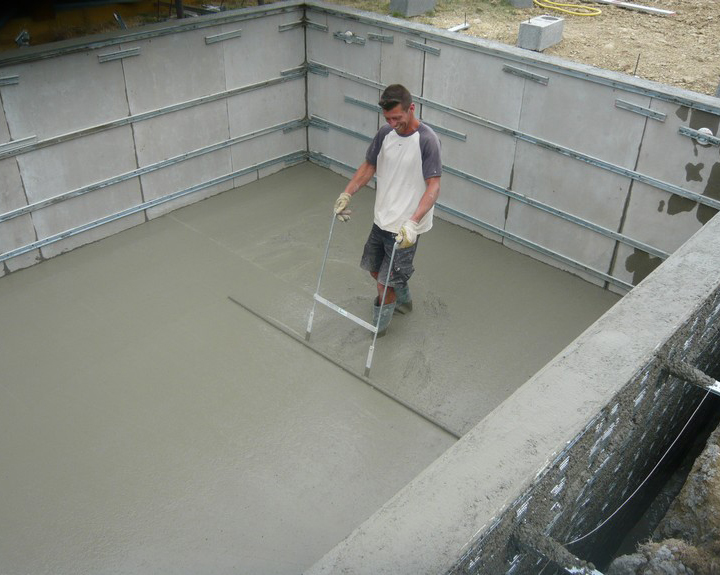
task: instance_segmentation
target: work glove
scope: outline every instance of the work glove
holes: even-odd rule
[[[342,222],[347,222],[350,218],[351,210],[346,209],[351,199],[351,195],[343,191],[339,196],[335,202],[334,207],[334,211],[336,215],[338,220]]]
[[[417,237],[417,228],[418,224],[412,220],[407,220],[402,226],[399,232],[396,236],[395,239],[401,249],[410,247],[415,244]]]

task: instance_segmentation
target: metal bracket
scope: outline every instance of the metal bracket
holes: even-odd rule
[[[372,33],[368,33],[367,38],[372,41],[377,41],[382,43],[386,43],[393,44],[394,42],[394,35],[384,35]]]
[[[356,35],[351,31],[350,30],[343,32],[338,31],[333,34],[333,38],[344,41],[347,44],[356,44],[364,46],[366,42],[365,38]]]
[[[508,65],[503,65],[503,71],[517,76],[526,79],[530,80],[543,85],[548,85],[550,78],[533,73],[523,69]]]
[[[342,133],[344,133],[358,139],[368,142],[372,141],[372,137],[363,134],[356,131],[334,123],[317,116],[313,115],[310,119],[309,125],[318,128],[327,132],[331,128]]]
[[[105,54],[98,54],[98,62],[103,63],[140,55],[140,47],[136,47],[125,50],[122,50],[117,52]]]
[[[304,21],[307,28],[316,30],[324,32],[328,32],[329,31],[329,27],[327,25],[316,23],[306,19],[305,21]]]
[[[310,73],[327,77],[329,76],[329,71],[327,67],[312,62],[308,62],[307,68]]]
[[[456,131],[445,128],[429,122],[423,119],[422,121],[436,132],[464,142],[467,140],[467,135]]]
[[[207,45],[235,38],[240,37],[242,33],[241,29],[236,30],[215,35],[207,36],[205,37],[205,41]]]
[[[309,120],[309,126],[313,127],[320,130],[329,132],[330,128],[329,124],[326,121],[314,116]]]
[[[616,98],[615,105],[616,107],[622,109],[638,114],[651,118],[658,121],[663,122],[666,120],[666,114],[628,102]]]
[[[290,77],[300,75],[302,76],[306,73],[307,69],[305,65],[302,65],[297,67],[285,70],[280,71],[280,77]]]
[[[32,136],[12,141],[6,143],[0,144],[0,154],[11,152],[16,152],[21,149],[27,147],[34,145],[37,141],[37,135]]]
[[[415,49],[437,56],[440,56],[441,52],[441,48],[436,48],[422,43],[407,39],[406,42],[406,46]]]
[[[0,77],[0,86],[16,85],[19,84],[19,76],[17,75],[13,75],[15,76]]]
[[[309,125],[309,121],[305,119],[300,121],[292,123],[282,129],[282,134],[287,134],[300,129],[306,129]]]
[[[284,32],[298,28],[304,27],[306,23],[303,19],[292,23],[284,24],[278,26],[278,32]]]
[[[321,153],[317,152],[309,152],[309,160],[314,163],[322,167],[329,168],[333,163],[330,158]],[[348,170],[354,171],[355,169],[347,165]]]
[[[371,111],[378,113],[381,111],[380,105],[368,103],[364,101],[356,99],[352,97],[345,95],[343,100],[346,102]]]
[[[697,141],[700,145],[707,145],[720,146],[720,138],[714,136],[709,134],[705,134],[697,130],[681,126],[678,131],[682,135],[690,138]]]

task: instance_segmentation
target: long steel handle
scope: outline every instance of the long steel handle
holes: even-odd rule
[[[323,258],[315,295],[318,296],[320,291],[321,284],[325,269],[326,263],[328,257],[330,245],[336,219],[336,215],[333,208],[329,234]],[[306,341],[309,341],[317,302],[317,298],[315,297],[313,303],[313,305],[308,320],[305,337]]]
[[[390,276],[392,269],[397,248],[399,244],[396,242],[393,247],[384,286],[382,298],[380,302],[380,307],[378,315],[378,319],[373,336],[373,340],[368,352],[368,356],[366,362],[365,377],[368,377],[370,372],[376,340],[378,336],[379,327],[382,316],[382,311],[385,304],[385,299],[388,287]]]

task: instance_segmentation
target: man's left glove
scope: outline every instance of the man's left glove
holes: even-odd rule
[[[396,236],[395,239],[401,249],[410,247],[416,243],[418,233],[417,232],[417,228],[418,224],[412,220],[407,220],[402,226],[399,232]]]
[[[346,209],[351,199],[351,195],[343,191],[338,197],[335,202],[334,207],[334,211],[336,215],[338,220],[343,222],[347,222],[350,218],[351,211]]]

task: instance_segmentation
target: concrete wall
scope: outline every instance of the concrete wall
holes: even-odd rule
[[[0,57],[0,183],[0,275],[133,226],[185,204],[238,186],[305,158],[305,95],[302,8],[293,5],[262,10],[252,10],[154,26],[137,31],[94,37],[91,42],[67,42],[7,53]]]

